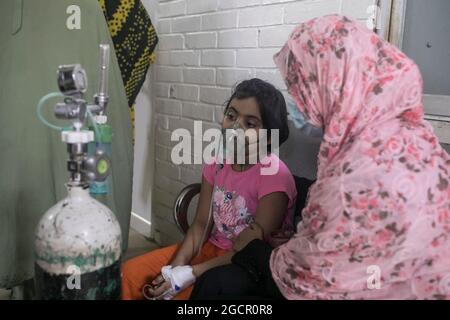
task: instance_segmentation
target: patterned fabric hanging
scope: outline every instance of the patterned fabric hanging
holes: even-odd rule
[[[135,100],[144,82],[147,71],[151,63],[155,62],[156,54],[154,51],[158,38],[148,13],[140,0],[99,0],[100,5],[103,10],[113,42],[127,96],[133,128],[133,146],[135,139],[134,131]]]
[[[136,97],[140,90],[145,79],[145,76],[149,67],[155,60],[155,55],[154,50],[158,40],[157,36],[149,15],[142,3],[138,0],[98,0],[101,6],[105,15],[114,46],[122,76],[128,100],[129,108],[133,107]]]
[[[135,105],[133,105],[130,109],[129,107],[130,113],[130,117],[133,130],[132,139],[132,143],[134,147],[135,143],[135,111]]]

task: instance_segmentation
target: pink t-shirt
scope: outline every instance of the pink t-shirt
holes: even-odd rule
[[[212,185],[214,184],[214,177],[217,173],[213,195],[213,216],[215,224],[209,241],[218,247],[227,250],[231,250],[233,245],[232,240],[241,232],[251,224],[254,220],[259,200],[263,197],[271,193],[278,192],[284,192],[289,199],[288,208],[285,214],[282,228],[285,230],[293,230],[293,217],[297,193],[294,179],[289,169],[274,153],[268,157],[270,162],[264,165],[260,163],[256,164],[248,170],[241,172],[234,171],[229,164],[224,164],[221,170],[219,164],[203,165],[203,175],[208,182]],[[262,174],[261,168],[273,166],[273,161],[278,162],[278,169],[276,173],[271,175]]]

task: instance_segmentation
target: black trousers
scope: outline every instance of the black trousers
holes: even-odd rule
[[[284,299],[273,279],[270,271],[269,262],[272,249],[266,242],[259,240],[253,240],[242,250],[238,252],[233,256],[231,264],[214,268],[204,273],[195,283],[190,299],[193,300],[222,300],[231,299],[235,300],[276,299]]]

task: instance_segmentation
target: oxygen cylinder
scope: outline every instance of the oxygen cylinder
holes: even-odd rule
[[[58,85],[64,97],[64,102],[57,103],[53,111],[57,118],[72,121],[71,129],[67,130],[48,123],[43,117],[41,111],[44,101],[55,94],[46,95],[38,104],[38,116],[43,123],[54,129],[60,130],[62,142],[66,143],[69,156],[66,167],[70,173],[70,179],[67,185],[68,195],[47,211],[38,223],[35,235],[35,283],[37,298],[42,299],[68,300],[93,299],[120,299],[121,287],[121,231],[119,223],[110,209],[89,195],[89,183],[100,183],[98,193],[105,193],[111,165],[108,155],[112,134],[105,113],[108,100],[107,89],[107,81],[109,54],[109,45],[100,45],[100,74],[99,91],[94,97],[95,104],[89,104],[83,97],[87,84],[86,71],[79,65],[63,65],[58,68]],[[90,117],[94,130],[82,130],[86,117]],[[93,144],[88,155],[88,145],[94,141],[94,131],[97,133],[98,144]],[[97,121],[93,121],[93,114],[97,116]],[[100,148],[100,143],[105,148]]]
[[[35,244],[36,259],[35,268],[35,280],[37,296],[40,299],[63,300],[98,299],[119,299],[121,290],[121,233],[120,226],[114,214],[105,206],[90,196],[89,191],[86,187],[67,185],[68,196],[49,209],[44,215],[37,226]]]

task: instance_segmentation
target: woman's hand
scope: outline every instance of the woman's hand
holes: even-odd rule
[[[252,223],[249,227],[242,231],[236,238],[234,242],[233,249],[235,251],[239,251],[243,249],[248,243],[255,239],[258,239],[263,240],[264,236],[264,232],[262,228],[256,223]]]

